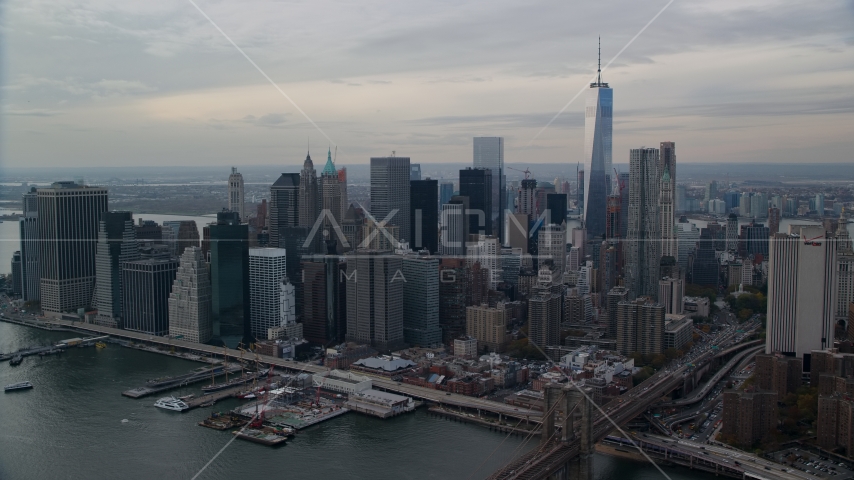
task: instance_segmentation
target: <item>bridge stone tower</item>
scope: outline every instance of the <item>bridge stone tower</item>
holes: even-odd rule
[[[544,413],[541,438],[541,446],[546,447],[560,441],[566,445],[578,445],[578,455],[574,456],[557,471],[548,477],[551,480],[589,480],[593,479],[592,462],[592,456],[594,452],[592,392],[579,386],[571,384],[567,385],[550,384],[545,386],[544,393]],[[558,439],[555,427],[558,420],[560,424],[560,436]]]

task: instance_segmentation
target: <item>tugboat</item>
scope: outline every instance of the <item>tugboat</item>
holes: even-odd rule
[[[16,354],[10,361],[10,365],[15,366],[19,365],[23,362],[23,358],[20,354]]]
[[[4,386],[4,392],[16,391],[18,390],[33,389],[33,384],[29,381],[20,382]]]

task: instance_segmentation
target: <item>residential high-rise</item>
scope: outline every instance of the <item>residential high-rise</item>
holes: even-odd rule
[[[849,317],[854,310],[851,306],[854,302],[854,251],[847,228],[847,219],[843,208],[839,219],[835,239],[837,254],[836,270],[835,274],[838,282],[835,318],[836,324],[847,323],[850,332],[854,327],[854,317]]]
[[[425,347],[439,345],[442,341],[442,335],[439,319],[439,258],[416,253],[403,256],[401,272],[405,278],[403,289],[403,333],[405,342],[410,345]]]
[[[543,349],[548,346],[558,345],[560,341],[560,326],[563,315],[563,300],[560,291],[561,285],[543,286],[534,287],[528,300],[528,334],[529,342]]]
[[[438,182],[428,178],[424,180],[410,180],[410,230],[413,237],[410,241],[410,245],[413,250],[425,249],[431,253],[438,253],[439,245],[438,232],[439,226],[438,203]]]
[[[338,246],[343,247],[344,234],[341,228],[342,218],[342,207],[341,188],[339,184],[339,175],[333,163],[330,149],[328,153],[327,161],[321,173],[320,184],[320,190],[323,221],[322,225],[323,231],[323,239],[329,247],[335,246],[335,252],[340,251]]]
[[[751,200],[752,194],[749,192],[743,192],[739,200],[739,216],[747,216],[751,215]]]
[[[469,201],[468,197],[462,196],[453,196],[448,204],[442,204],[441,229],[441,255],[462,256],[466,254],[466,243],[468,239],[468,223],[466,217],[466,212],[469,208]]]
[[[503,306],[495,307],[490,307],[487,305],[478,305],[466,307],[466,334],[476,339],[479,347],[481,351],[485,349],[491,352],[503,352],[506,346],[507,332],[507,324],[505,312]]]
[[[776,392],[753,389],[748,391],[730,390],[723,391],[723,425],[721,431],[723,435],[730,436],[736,442],[742,445],[752,445],[759,440],[767,436],[777,425],[777,406],[778,396]]]
[[[824,193],[817,193],[815,196],[815,211],[819,216],[823,216],[825,207],[824,204],[825,197]]]
[[[470,241],[466,248],[466,255],[467,265],[470,267],[478,262],[482,268],[487,269],[489,273],[487,289],[494,290],[497,288],[497,284],[501,281],[501,272],[499,259],[499,255],[501,248],[498,238],[493,236],[478,235],[476,240]],[[474,234],[470,238],[475,239]]]
[[[224,344],[230,348],[236,348],[240,342],[251,343],[250,314],[248,224],[241,224],[236,212],[226,212],[217,213],[217,223],[210,225],[211,244],[210,257],[212,296],[212,319],[213,337],[211,341],[217,345]]]
[[[286,267],[286,249],[270,247],[271,248],[250,248],[248,253],[249,271],[250,331],[253,339],[267,339],[268,329],[280,326],[281,284],[287,280]]]
[[[663,305],[656,303],[649,297],[640,297],[632,301],[624,301],[617,304],[617,347],[622,354],[627,355],[637,352],[644,354],[658,354],[664,352],[664,341],[665,309]]]
[[[661,178],[659,188],[660,192],[659,201],[659,212],[661,239],[661,256],[678,258],[677,233],[675,227],[675,198],[676,176],[676,158],[674,142],[661,142],[658,167]]]
[[[624,287],[613,287],[607,294],[607,307],[608,317],[607,338],[614,339],[618,339],[619,325],[619,311],[618,307],[619,303],[624,302],[628,300],[628,290]]]
[[[620,172],[618,175],[621,201],[620,212],[620,235],[623,239],[627,238],[628,224],[629,200],[629,186],[630,172]]]
[[[601,78],[601,46],[599,74],[596,81],[590,84],[587,96],[585,114],[585,136],[584,167],[585,175],[583,220],[589,237],[600,238],[605,232],[606,202],[612,174],[612,139],[613,91]]]
[[[371,250],[358,250],[347,254],[347,284],[346,288],[347,320],[346,340],[369,345],[383,351],[394,351],[404,346],[403,325],[403,292],[405,280],[401,272],[402,260],[400,256],[381,251]],[[408,164],[406,171],[408,185]]]
[[[493,191],[492,185],[497,179],[492,178],[492,170],[485,168],[467,168],[459,171],[460,195],[469,197],[469,210],[467,214],[470,234],[495,235],[493,227],[492,210]]]
[[[205,343],[212,338],[211,308],[211,287],[209,267],[199,247],[188,247],[182,254],[168,301],[169,321],[169,333],[172,337],[181,338],[188,342]]]
[[[518,191],[516,212],[528,215],[529,222],[535,220],[538,215],[538,210],[536,193],[537,183],[536,179],[525,179],[521,181],[521,185]]]
[[[505,212],[507,208],[506,193],[506,180],[504,170],[504,137],[473,137],[473,167],[491,169],[492,189],[491,205],[492,209],[491,216],[492,234],[498,236],[503,244],[505,240]],[[461,189],[461,195],[465,195]]]
[[[31,187],[30,191],[24,194],[22,203],[23,208],[22,215],[19,219],[21,263],[21,296],[24,301],[38,301],[40,297],[40,275],[39,271],[40,239],[38,232],[38,199],[35,187]]]
[[[718,195],[717,188],[717,182],[713,180],[706,185],[703,201],[703,203],[707,205],[710,200],[716,199]]]
[[[319,212],[321,201],[318,185],[317,174],[309,153],[307,155],[300,173],[298,208],[299,215],[298,222],[299,226],[311,228],[317,219]]]
[[[660,280],[659,285],[659,291],[658,300],[665,308],[665,314],[681,314],[683,310],[684,284],[682,278],[675,278],[665,277]]]
[[[236,167],[232,167],[228,180],[229,206],[229,210],[238,214],[242,222],[246,222],[247,220],[245,209],[244,181],[241,173],[237,172]],[[183,248],[179,253],[179,255],[183,255]]]
[[[371,186],[370,193],[371,215],[379,222],[386,220],[386,224],[400,227],[400,236],[399,241],[411,241],[411,236],[409,220],[410,204],[410,157],[391,157],[371,157],[370,163],[371,173]]]
[[[108,210],[108,196],[106,188],[87,186],[68,181],[54,183],[49,187],[37,189],[38,214],[37,229],[40,240],[39,257],[41,307],[48,316],[58,316],[62,313],[90,306],[95,280],[95,253],[101,214]]]
[[[791,227],[792,234],[775,234],[771,240],[768,271],[768,301],[766,353],[778,352],[803,358],[805,371],[810,369],[810,351],[832,347],[834,338],[834,316],[836,312],[837,278],[835,274],[837,255],[835,241],[819,226]]]
[[[140,256],[133,219],[131,212],[121,211],[103,212],[99,225],[99,232],[96,249],[96,276],[93,306],[98,312],[95,318],[95,323],[115,328],[121,327],[122,303],[122,263],[137,260]]]
[[[169,334],[169,298],[178,267],[178,260],[167,253],[163,254],[158,253],[150,256],[145,255],[139,259],[122,263],[122,310],[121,327],[128,330],[159,336]]]
[[[315,344],[326,346],[334,344],[343,340],[346,332],[346,317],[347,313],[346,292],[346,263],[340,261],[337,256],[323,256],[318,255],[304,257],[302,264],[304,275],[303,327],[306,339]]]
[[[279,240],[283,238],[281,230],[287,227],[295,227],[299,225],[299,197],[300,175],[296,173],[283,173],[271,187],[270,192],[269,225],[270,245],[276,247],[285,247]]]
[[[779,228],[781,217],[780,209],[776,207],[770,207],[768,210],[769,235],[773,235],[779,232]]]
[[[751,216],[757,219],[763,219],[767,217],[768,211],[768,199],[766,194],[762,193],[755,193],[751,198]]]
[[[733,251],[737,250],[738,244],[738,236],[739,232],[738,227],[738,219],[737,215],[730,213],[727,219],[725,235],[726,233],[726,251]]]
[[[658,171],[659,151],[654,148],[631,149],[630,159],[629,206],[627,239],[624,251],[626,256],[625,273],[625,284],[630,293],[630,297],[645,296],[656,297],[658,292],[659,268],[661,256],[661,224],[659,218],[660,183],[662,179]]]

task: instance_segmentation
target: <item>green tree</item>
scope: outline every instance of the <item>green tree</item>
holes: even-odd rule
[[[667,360],[666,356],[663,354],[656,354],[654,355],[653,355],[650,363],[655,369],[659,369],[664,366]]]

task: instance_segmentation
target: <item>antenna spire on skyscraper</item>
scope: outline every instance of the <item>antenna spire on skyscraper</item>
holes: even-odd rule
[[[598,67],[597,72],[598,74],[597,79],[597,83],[601,85],[601,37],[598,37]]]

